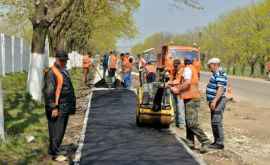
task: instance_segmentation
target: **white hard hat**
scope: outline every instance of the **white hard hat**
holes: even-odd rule
[[[211,58],[208,62],[207,64],[209,65],[210,64],[220,64],[221,60],[218,58]]]

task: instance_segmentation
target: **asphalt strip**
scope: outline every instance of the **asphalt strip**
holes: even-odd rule
[[[88,110],[86,114],[80,142],[75,159],[75,164],[88,165],[151,165],[162,165],[166,164],[171,165],[191,165],[204,164],[192,154],[192,153],[171,130],[165,129],[141,128],[136,126],[136,96],[134,92],[124,89],[101,89],[95,90],[90,95]]]

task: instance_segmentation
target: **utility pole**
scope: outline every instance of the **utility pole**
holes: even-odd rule
[[[3,96],[2,83],[0,79],[0,137],[3,141],[5,140],[4,131],[4,112],[3,108],[4,110],[3,101]]]

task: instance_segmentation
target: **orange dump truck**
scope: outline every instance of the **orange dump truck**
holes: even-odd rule
[[[201,68],[200,57],[200,53],[199,49],[191,46],[178,46],[170,45],[166,45],[162,47],[161,53],[157,58],[157,68],[161,70],[165,69],[170,73],[172,73],[173,67],[173,60],[175,59],[179,59],[181,62],[183,66],[184,66],[183,62],[185,58],[188,58],[193,60],[193,64],[198,71],[199,74]]]

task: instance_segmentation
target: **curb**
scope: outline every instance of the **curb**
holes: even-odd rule
[[[188,147],[183,141],[176,133],[175,128],[171,127],[170,126],[170,130],[174,135],[176,139],[179,143],[183,145],[186,150],[194,159],[195,160],[196,160],[199,165],[207,165],[205,161],[201,158]]]

